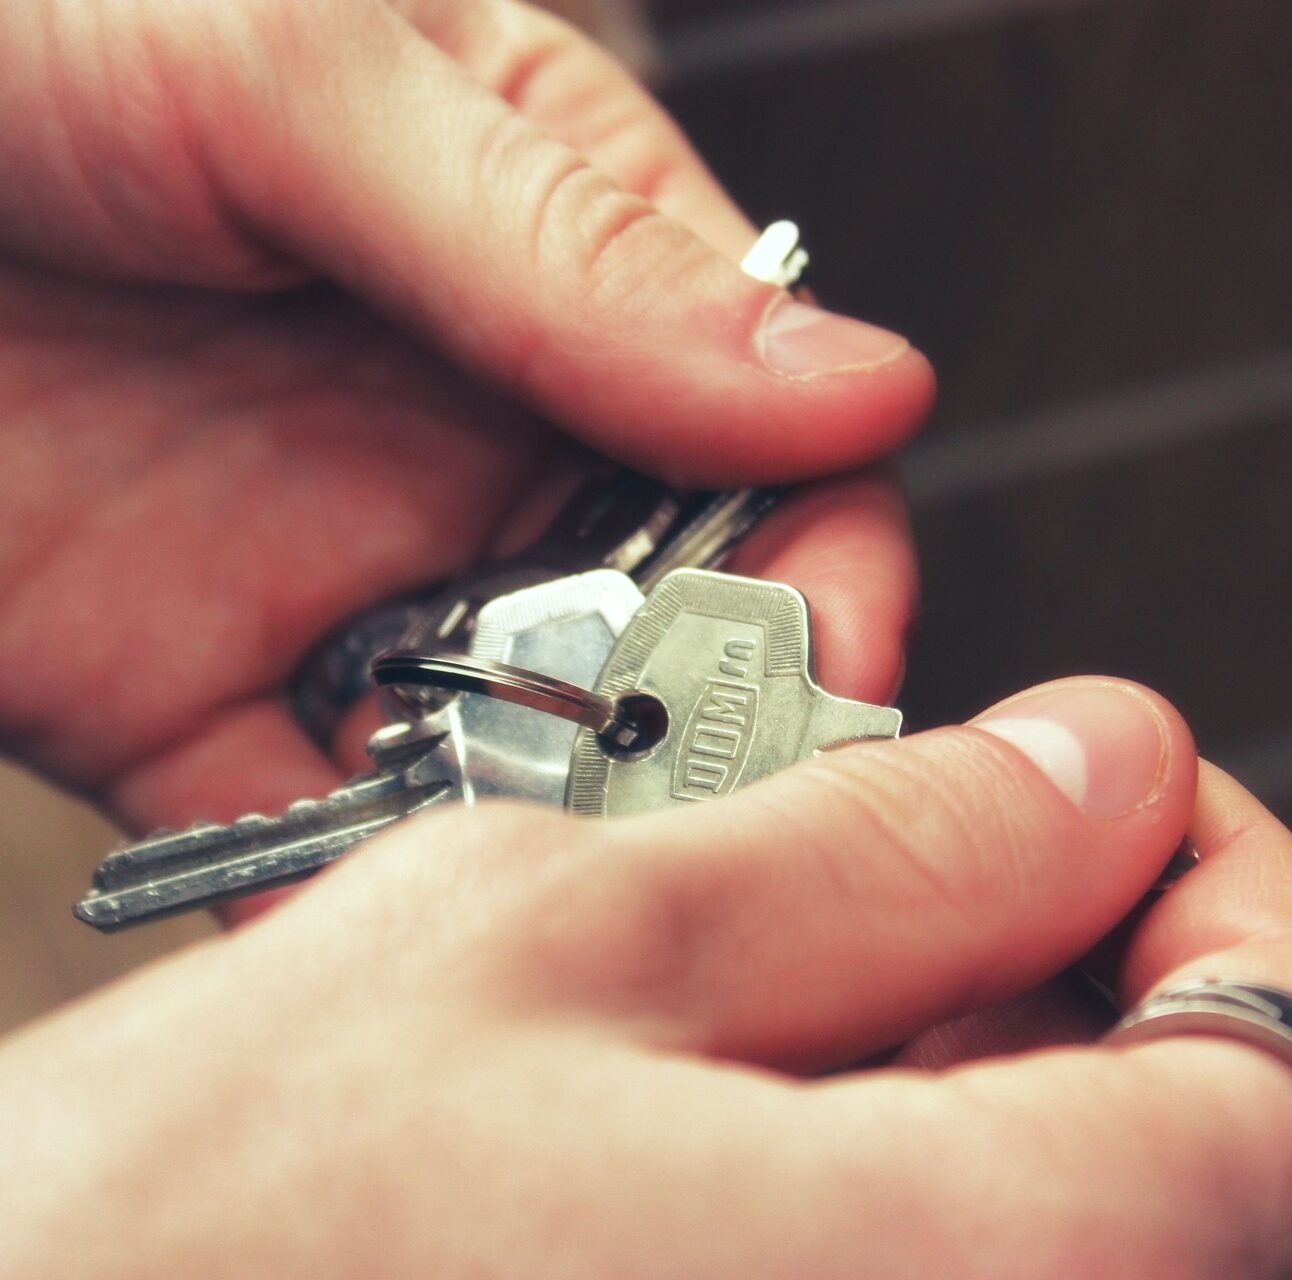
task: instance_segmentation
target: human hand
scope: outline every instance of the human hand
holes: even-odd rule
[[[1058,972],[1113,926],[1151,883],[1188,823],[1196,768],[1186,728],[1158,698],[1115,682],[1078,679],[1027,693],[963,728],[834,752],[713,805],[599,824],[508,805],[438,813],[389,832],[313,882],[278,913],[160,966],[27,1033],[0,1052],[6,1226],[0,1270],[35,1278],[444,1276],[846,1278],[856,1276],[1274,1278],[1292,1263],[1292,1088],[1275,1058],[1237,1042],[1185,1037],[1122,1050],[1076,1045],[936,1073],[882,1069],[811,1079],[802,1075],[879,1053],[951,1013],[997,1002]],[[1292,839],[1231,783],[1208,770],[1193,833],[1204,863],[1154,908],[1129,954],[1124,980],[1132,997],[1171,974],[1214,969],[1292,986]]]
[[[44,770],[101,795],[135,828],[269,809],[334,785],[339,773],[293,726],[278,697],[284,678],[317,638],[355,609],[523,543],[587,470],[586,446],[685,483],[795,480],[858,464],[893,446],[919,419],[932,390],[927,365],[891,333],[801,310],[733,267],[753,233],[662,113],[608,58],[553,19],[509,0],[144,3],[18,1],[0,11],[0,447],[0,741]],[[871,482],[839,482],[784,510],[738,568],[768,569],[814,593],[824,668],[841,692],[881,699],[894,683],[914,579],[899,511]],[[569,431],[568,439],[529,416],[534,409]]]

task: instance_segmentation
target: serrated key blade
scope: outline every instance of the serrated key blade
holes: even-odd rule
[[[322,799],[296,802],[276,818],[253,814],[226,826],[202,823],[178,833],[164,832],[112,853],[97,868],[91,889],[73,909],[79,919],[107,932],[305,878],[388,825],[446,797],[453,787],[441,777],[429,777],[420,760],[406,769],[360,777]]]

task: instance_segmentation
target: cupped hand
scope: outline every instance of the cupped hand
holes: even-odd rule
[[[284,677],[331,624],[384,596],[443,577],[530,538],[599,452],[688,484],[799,480],[866,462],[910,432],[931,396],[928,366],[894,334],[796,305],[736,269],[753,233],[664,115],[607,57],[549,16],[508,0],[223,1],[208,3],[17,0],[0,15],[0,741],[36,766],[105,796],[131,826],[275,808],[336,783],[337,769],[294,728],[279,699]],[[870,481],[823,488],[788,510],[746,561],[817,589],[825,668],[840,693],[885,697],[893,681],[914,579],[900,515]]]
[[[1123,917],[1152,881],[1189,824],[1197,768],[1186,728],[1162,701],[1138,687],[1086,678],[1033,689],[960,728],[840,750],[712,805],[599,824],[507,805],[419,818],[354,853],[277,911],[25,1033],[1,1054],[7,1271],[28,1276],[460,1277],[853,1278],[872,1276],[1274,1278],[1292,1266],[1292,1093],[1285,1065],[1236,1041],[1186,1036],[1119,1050],[1075,1043],[932,1073],[903,1068],[816,1074],[884,1051],[934,1022],[1032,987],[1070,963]],[[1204,863],[1154,908],[1127,954],[1122,981],[1129,999],[1174,975],[1215,972],[1292,986],[1292,838],[1231,782],[1208,769],[1192,830]]]

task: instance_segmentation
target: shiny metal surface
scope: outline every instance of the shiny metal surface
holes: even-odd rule
[[[460,799],[469,804],[488,795],[506,795],[559,805],[563,799],[576,725],[546,713],[468,692],[435,716],[389,725],[368,744],[375,768],[322,799],[297,802],[276,818],[253,814],[227,826],[201,823],[181,833],[162,832],[110,854],[97,869],[91,889],[74,908],[79,919],[107,931],[237,897],[308,876],[382,828],[429,805]],[[476,633],[474,667],[500,666],[507,657],[548,672],[548,690],[563,688],[577,701],[593,696],[563,680],[592,685],[616,637],[643,598],[626,574],[600,569],[519,592],[484,606]],[[540,678],[522,671],[520,679],[531,684]]]
[[[567,804],[573,812],[590,815],[616,815],[716,799],[811,755],[857,739],[897,737],[902,720],[899,710],[836,698],[819,687],[812,675],[810,624],[805,600],[786,585],[699,570],[677,570],[662,580],[628,624],[608,660],[595,691],[612,702],[635,692],[659,700],[668,714],[667,730],[655,751],[637,760],[612,759],[592,732],[579,732],[571,764]]]
[[[472,657],[516,664],[589,690],[594,686],[616,639],[643,602],[642,594],[629,576],[609,570],[598,570],[514,593],[490,603],[481,611],[471,649]],[[460,793],[467,804],[491,796],[511,796],[559,806],[563,803],[577,725],[569,721],[474,694],[464,694],[447,711],[450,739],[458,754]]]
[[[717,569],[742,539],[777,505],[783,490],[764,488],[715,492],[699,495],[683,508],[679,518],[657,550],[634,571],[633,577],[642,592],[648,594],[668,574],[679,568]]]
[[[596,732],[614,734],[619,729],[631,736],[631,730],[618,716],[613,705],[590,691],[529,669],[458,654],[429,655],[407,650],[394,650],[378,656],[373,665],[374,679],[382,686],[410,685],[474,693],[535,710],[590,727]]]
[[[1139,1006],[1119,1022],[1105,1038],[1104,1043],[1116,1046],[1135,1044],[1165,1036],[1206,1034],[1239,1039],[1269,1051],[1292,1067],[1292,992],[1235,979],[1200,980],[1171,988]]]
[[[534,671],[500,662],[453,654],[428,655],[398,649],[379,656],[373,663],[374,678],[383,686],[420,686],[475,694],[522,708],[533,710],[589,728],[626,747],[639,737],[635,726],[621,715],[615,704],[584,688]]]
[[[199,823],[182,832],[162,831],[109,855],[96,869],[91,889],[73,909],[79,919],[107,932],[307,877],[383,827],[444,798],[449,786],[437,766],[436,741],[424,741],[386,770],[357,777],[323,799],[298,801],[276,818],[252,813],[227,826]]]

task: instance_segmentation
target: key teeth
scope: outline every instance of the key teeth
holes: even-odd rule
[[[356,787],[368,783],[375,792],[384,784],[390,785],[409,771],[409,767],[384,773],[375,771],[350,780],[321,797],[299,799],[289,804],[278,817],[255,811],[242,815],[226,825],[201,818],[184,829],[158,828],[139,840],[124,843],[106,857],[100,865],[100,870],[119,861],[139,861],[139,854],[150,854],[167,846],[177,847],[194,840],[206,840],[212,833],[221,832],[228,838],[249,834],[253,829],[272,827],[284,819],[300,820],[352,802]]]
[[[105,882],[104,877],[107,872],[109,884],[112,872],[124,866],[128,867],[141,859],[139,855],[149,856],[153,851],[204,837],[210,833],[219,830],[219,825],[200,819],[185,829],[158,828],[140,840],[124,842],[106,856],[100,863],[94,874],[94,884],[99,885]]]
[[[350,780],[326,796],[295,801],[277,817],[251,812],[226,825],[200,821],[181,831],[160,830],[135,843],[124,845],[103,859],[93,875],[92,890],[74,909],[78,918],[101,929],[117,928],[153,913],[121,905],[125,899],[145,900],[148,886],[185,877],[225,858],[253,857],[257,842],[271,847],[282,829],[289,829],[289,843],[318,842],[320,848],[329,845],[330,826],[351,819],[353,831],[366,827],[372,832],[441,798],[452,786],[445,776],[422,776],[425,759],[439,744],[428,744],[425,751],[407,756],[401,767],[375,771]],[[178,905],[159,908],[158,914],[185,908]],[[303,871],[286,873],[288,878],[299,878]]]
[[[208,856],[213,844],[227,845],[273,827],[276,820],[260,812],[251,812],[225,825],[201,820],[182,830],[159,829],[138,842],[126,843],[103,859],[93,874],[92,883],[96,889],[111,890],[131,881],[150,865],[182,861],[187,852],[197,853],[199,845]],[[284,811],[284,817],[299,821],[311,809],[325,807],[328,801],[297,801]],[[78,911],[82,919],[88,918]]]

